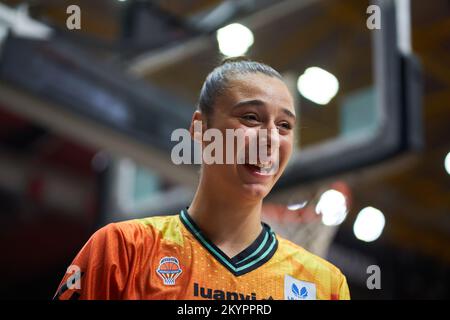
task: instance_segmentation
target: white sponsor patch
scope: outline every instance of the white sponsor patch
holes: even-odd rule
[[[316,285],[313,283],[299,280],[292,277],[288,275],[285,275],[284,284],[284,296],[285,300],[316,300]]]

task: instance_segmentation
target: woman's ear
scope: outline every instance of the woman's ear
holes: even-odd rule
[[[196,110],[193,114],[191,121],[190,128],[190,134],[192,139],[196,141],[201,143],[202,139],[203,131],[205,127],[205,120],[203,115],[200,111]]]

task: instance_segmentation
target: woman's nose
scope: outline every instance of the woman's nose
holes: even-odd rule
[[[277,128],[275,124],[271,123],[259,130],[259,143],[260,147],[264,147],[268,149],[268,153],[269,155],[278,148],[279,144],[279,133]]]

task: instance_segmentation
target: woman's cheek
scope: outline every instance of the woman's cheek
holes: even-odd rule
[[[292,138],[288,137],[287,137],[283,139],[282,140],[280,144],[280,155],[281,159],[279,159],[283,162],[282,165],[283,165],[288,162],[293,150]]]
[[[248,127],[246,126],[242,126],[242,127],[238,129],[241,129],[244,135],[245,139],[245,144],[247,147],[247,148],[251,146],[256,147],[257,147],[257,140],[258,130],[255,128]]]

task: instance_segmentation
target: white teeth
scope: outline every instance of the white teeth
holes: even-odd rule
[[[264,169],[268,169],[271,168],[271,164],[270,163],[266,163],[262,164],[264,163],[260,163],[256,165],[259,167]]]

